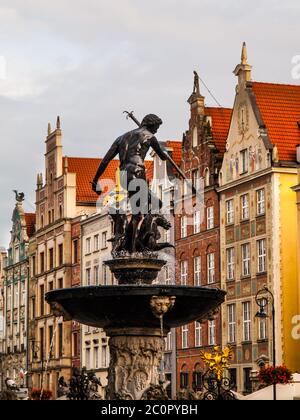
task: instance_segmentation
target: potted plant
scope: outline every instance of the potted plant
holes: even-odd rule
[[[258,376],[260,383],[266,386],[274,385],[279,384],[289,384],[292,380],[293,379],[292,375],[292,371],[287,368],[286,366],[282,365],[283,366],[278,366],[276,367],[272,366],[268,366],[261,369]]]
[[[50,390],[43,390],[43,393],[41,389],[33,389],[31,393],[31,400],[50,400],[52,397],[52,391]]]

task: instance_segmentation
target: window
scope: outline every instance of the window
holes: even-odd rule
[[[241,151],[241,162],[242,166],[241,170],[242,170],[241,174],[244,174],[248,172],[249,160],[248,149]]]
[[[172,334],[171,332],[169,333],[168,334],[165,340],[165,345],[166,351],[172,351]]]
[[[188,334],[189,330],[187,325],[182,327],[182,349],[184,349],[188,348]]]
[[[171,278],[170,267],[167,265],[165,268],[165,283],[166,285],[170,285],[171,283]]]
[[[230,304],[232,305],[228,305],[228,342],[231,343],[235,343],[236,341],[236,308],[235,304]]]
[[[73,263],[76,264],[79,262],[79,252],[78,245],[78,241],[77,239],[73,241]]]
[[[241,196],[241,200],[242,214],[242,220],[248,220],[249,218],[249,198],[248,194],[244,194],[246,195]]]
[[[229,280],[233,280],[235,277],[235,249],[233,248],[229,248],[231,249],[227,249],[227,279]]]
[[[215,281],[215,254],[213,253],[209,253],[207,256],[208,277],[208,284],[213,284]]]
[[[216,345],[216,324],[214,320],[212,321],[208,321],[208,342],[209,346],[213,346]]]
[[[58,249],[58,257],[59,261],[58,262],[59,266],[62,266],[64,262],[63,248],[63,244],[59,244]]]
[[[54,252],[52,247],[50,250],[49,248],[49,270],[53,270],[54,266]]]
[[[39,331],[39,339],[40,355],[40,360],[43,361],[44,359],[44,352],[45,348],[44,337],[44,328],[40,328]]]
[[[181,372],[180,375],[180,388],[183,389],[188,389],[189,385],[189,373],[187,372]]]
[[[186,261],[182,261],[181,264],[181,284],[182,286],[186,286],[187,284],[188,266],[188,262]]]
[[[48,328],[48,339],[49,349],[51,349],[51,356],[49,357],[53,357],[53,346],[51,346],[53,337],[53,327],[51,324]]]
[[[59,279],[58,280],[58,289],[63,289],[63,279],[61,278]]]
[[[62,219],[63,217],[63,209],[62,205],[59,205],[59,218]]]
[[[247,342],[251,341],[251,306],[250,302],[244,302],[243,305],[243,331],[244,341]]]
[[[187,235],[187,218],[186,216],[182,216],[181,219],[181,238],[185,238]]]
[[[197,286],[201,286],[201,258],[200,256],[196,256],[195,258],[194,256],[194,285]]]
[[[98,347],[94,347],[94,368],[97,369],[99,368],[99,349]]]
[[[91,238],[87,238],[86,241],[86,255],[90,254],[91,252]]]
[[[242,276],[245,277],[250,276],[251,272],[251,268],[250,270],[251,264],[250,245],[251,244],[243,244],[241,248],[242,248]]]
[[[63,353],[63,324],[59,324],[58,329],[58,347],[59,357],[62,357]]]
[[[104,286],[108,285],[108,269],[107,271],[108,267],[104,264],[102,264],[102,274],[103,284]]]
[[[90,370],[91,366],[91,362],[90,358],[91,360],[90,353],[90,348],[86,348],[85,357],[86,355],[86,369],[89,370]]]
[[[258,262],[258,273],[262,273],[266,272],[266,240],[264,239],[257,241]]]
[[[16,247],[15,250],[15,263],[18,263],[20,260],[20,254],[19,247]]]
[[[40,272],[42,275],[45,271],[45,256],[44,252],[41,252],[40,255]]]
[[[107,345],[103,346],[102,347],[102,367],[105,368],[107,367],[108,363],[108,349]]]
[[[19,306],[19,285],[17,282],[14,286],[14,308],[18,308]]]
[[[99,285],[99,266],[97,265],[95,266],[94,267],[94,283],[95,285]]]
[[[48,286],[48,290],[51,291],[54,289],[53,281],[50,281]]]
[[[207,227],[208,231],[209,229],[213,229],[214,227],[214,208],[215,207],[211,206],[207,208]]]
[[[268,336],[267,331],[267,318],[259,318],[259,340],[266,340]],[[260,305],[265,308],[267,307],[267,299],[264,298],[259,301],[259,305]]]
[[[34,277],[36,274],[36,258],[34,255],[32,258],[32,276]]]
[[[234,223],[234,200],[232,199],[228,201],[227,200],[226,205],[227,223],[229,225]]]
[[[192,138],[192,142],[193,148],[194,148],[198,146],[198,132],[197,127],[196,125],[193,129]]]
[[[12,296],[11,287],[10,285],[7,289],[7,310],[11,310],[12,302]]]
[[[107,247],[107,232],[103,232],[102,235],[102,249],[106,249]]]
[[[34,296],[31,300],[31,311],[32,319],[35,319],[36,315],[35,304],[36,302]]]
[[[194,371],[193,374],[193,390],[197,391],[201,391],[203,388],[203,382],[202,377],[203,379],[202,373],[199,371]]]
[[[94,238],[94,252],[100,251],[99,250],[99,235],[95,235]]]
[[[257,214],[258,216],[266,214],[265,213],[265,190],[263,189],[261,189],[257,191]]]
[[[195,347],[201,347],[202,345],[202,326],[200,322],[195,322]]]
[[[79,334],[75,332],[74,334],[73,332],[73,355],[74,357],[78,357],[79,355],[79,342],[78,338]]]
[[[236,389],[237,387],[237,370],[234,368],[230,369],[229,370],[229,378],[232,385],[233,389]]]
[[[192,172],[192,182],[193,186],[196,190],[197,192],[200,188],[200,171],[197,169]]]
[[[44,285],[40,285],[40,316],[43,316],[44,314]]]
[[[244,371],[244,391],[246,394],[251,393],[252,393],[252,387],[251,376],[252,368],[245,368]]]
[[[194,214],[194,234],[196,234],[200,233],[201,227],[201,213],[200,211],[196,211]]]
[[[91,285],[91,268],[87,268],[86,271],[86,285],[89,286]]]

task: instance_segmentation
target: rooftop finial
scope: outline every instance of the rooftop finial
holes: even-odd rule
[[[57,120],[56,127],[58,130],[62,128],[61,127],[60,116],[57,116]]]
[[[244,65],[248,64],[248,60],[247,47],[246,42],[244,42],[242,48],[241,60],[241,64]]]
[[[194,71],[194,83],[193,94],[195,94],[200,95],[200,91],[199,76],[197,72],[198,71]]]
[[[48,126],[48,137],[51,133],[51,125],[49,121]]]

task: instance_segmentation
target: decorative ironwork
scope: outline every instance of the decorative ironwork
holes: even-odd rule
[[[237,400],[234,394],[232,391],[235,385],[229,378],[224,377],[224,373],[229,367],[229,362],[232,358],[233,354],[233,350],[231,346],[225,347],[222,351],[220,347],[216,346],[214,349],[213,353],[205,353],[201,352],[200,356],[208,368],[206,372],[203,377],[203,385],[206,391],[201,399],[206,400]]]

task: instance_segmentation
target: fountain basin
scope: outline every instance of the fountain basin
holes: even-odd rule
[[[63,309],[65,317],[86,325],[107,330],[119,328],[160,328],[160,320],[153,314],[150,303],[153,296],[176,297],[175,304],[164,316],[164,326],[166,330],[182,326],[194,321],[204,319],[207,314],[215,309],[224,302],[226,291],[204,287],[167,286],[163,285],[141,286],[120,286],[93,286],[65,289],[52,291],[46,294],[46,301],[53,306],[57,306]]]

